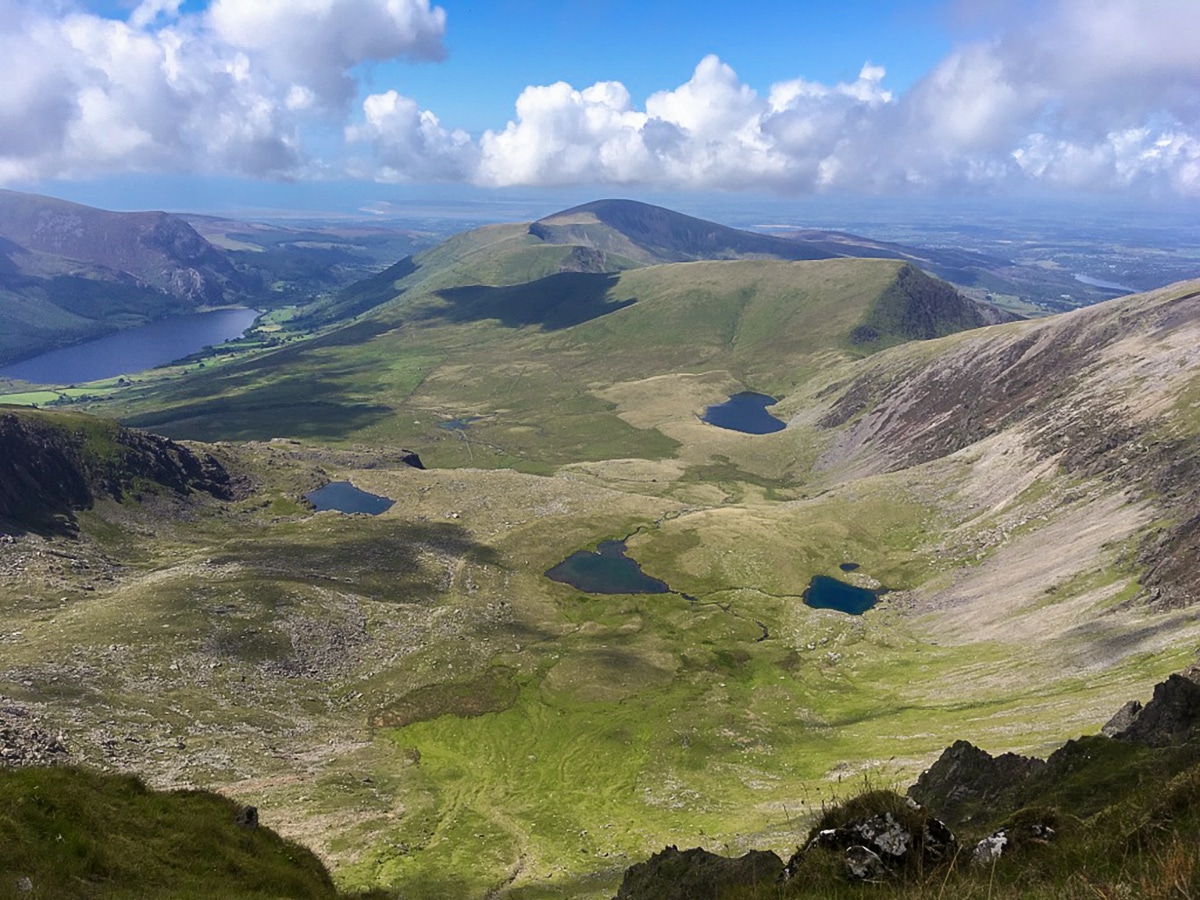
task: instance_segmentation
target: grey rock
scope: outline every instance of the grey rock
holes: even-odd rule
[[[974,865],[988,865],[1001,858],[1008,847],[1010,842],[1007,830],[1002,829],[978,842],[972,853],[971,860]]]
[[[844,861],[846,873],[850,880],[872,882],[879,882],[885,880],[888,874],[888,870],[881,857],[869,848],[859,845],[853,845],[846,850]]]
[[[1114,739],[1132,726],[1143,708],[1142,702],[1135,700],[1130,700],[1115,713],[1101,729],[1101,734]]]
[[[887,857],[897,861],[906,858],[912,848],[912,835],[889,813],[884,813],[852,824],[848,829],[859,838],[863,844],[882,857]]]
[[[235,817],[236,824],[242,827],[253,829],[257,828],[259,823],[258,812],[257,808],[253,806],[243,806],[238,811]]]
[[[1195,730],[1200,723],[1200,684],[1182,675],[1174,674],[1155,686],[1152,699],[1140,710],[1129,725],[1112,736],[1119,740],[1143,743],[1156,748],[1176,743]]]
[[[752,851],[739,858],[722,857],[698,847],[680,852],[675,846],[669,846],[646,862],[635,865],[627,869],[615,900],[718,900],[734,891],[753,887],[768,888],[781,878],[784,863],[771,851]]]
[[[1013,801],[1028,778],[1046,767],[1044,760],[1006,753],[996,757],[964,740],[960,740],[945,750],[939,758],[908,790],[908,795],[923,806],[935,810],[950,825],[957,826],[970,821],[979,809],[992,811],[1016,808]]]
[[[936,861],[952,858],[957,850],[958,845],[956,836],[947,825],[938,819],[932,817],[927,819],[923,828],[922,839],[922,853],[927,860]]]

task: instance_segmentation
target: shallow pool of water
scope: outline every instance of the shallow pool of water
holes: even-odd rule
[[[456,418],[436,423],[439,429],[454,431],[465,432],[472,423],[479,421],[481,417],[477,416],[468,416],[466,417]]]

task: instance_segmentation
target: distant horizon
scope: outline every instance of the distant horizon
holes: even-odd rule
[[[41,195],[103,209],[124,212],[153,211],[260,222],[321,221],[369,224],[427,220],[473,227],[477,224],[532,221],[575,206],[606,199],[642,202],[735,227],[764,230],[793,227],[837,228],[869,224],[881,227],[902,223],[916,227],[946,218],[982,217],[980,225],[991,219],[1023,219],[1030,216],[1052,223],[1086,222],[1091,227],[1121,231],[1136,223],[1157,227],[1200,226],[1200,202],[1177,198],[1149,200],[1118,195],[926,196],[909,197],[836,195],[775,196],[743,193],[623,191],[604,186],[563,189],[480,189],[462,186],[407,186],[401,189],[360,182],[328,186],[328,193],[311,185],[279,185],[257,182],[234,186],[226,180],[215,190],[190,196],[199,203],[162,202],[182,198],[155,180],[138,178],[133,186],[123,179],[31,185],[7,185],[5,189]]]

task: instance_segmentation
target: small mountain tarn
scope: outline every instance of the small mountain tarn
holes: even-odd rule
[[[748,391],[744,391],[733,395],[724,403],[709,406],[701,418],[704,423],[729,430],[733,430],[749,434],[765,434],[777,432],[786,428],[786,423],[767,412],[765,408],[776,403],[777,399],[769,395]]]
[[[666,583],[645,574],[637,561],[626,555],[626,542],[622,540],[608,540],[600,543],[595,551],[578,551],[544,573],[553,581],[568,584],[585,592],[603,594],[647,594],[670,593],[671,589]]]
[[[330,483],[319,489],[305,494],[305,498],[315,506],[318,511],[332,510],[350,514],[358,514],[379,515],[391,508],[395,501],[387,497],[373,494],[357,488],[349,481]]]
[[[855,586],[828,576],[819,575],[813,577],[802,595],[804,604],[816,609],[829,609],[853,615],[861,615],[874,606],[886,589],[869,589]]]

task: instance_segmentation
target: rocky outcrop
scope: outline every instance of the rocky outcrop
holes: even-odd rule
[[[1101,734],[1107,737],[1113,738],[1122,733],[1131,726],[1143,708],[1143,704],[1137,700],[1130,700],[1117,711],[1101,729]]]
[[[952,825],[961,825],[994,811],[998,804],[1009,804],[1014,787],[1021,784],[1032,774],[1046,767],[1046,761],[1007,753],[995,757],[965,740],[960,740],[945,750],[936,762],[909,788],[908,795],[921,805],[934,809]]]
[[[254,806],[248,805],[239,808],[235,816],[235,823],[244,828],[253,829],[257,829],[259,825],[258,809]]]
[[[148,433],[127,429],[110,421],[82,415],[15,410],[0,413],[0,532],[26,529],[50,531],[69,529],[76,511],[89,508],[102,496],[120,500],[131,490],[166,490],[182,496],[198,491],[219,499],[231,499],[238,491],[235,478],[214,456]]]
[[[1048,843],[1054,839],[1056,831],[1049,823],[1041,821],[1021,821],[1006,826],[997,830],[977,843],[971,852],[970,861],[973,865],[990,865],[1014,850]]]
[[[669,846],[645,862],[631,867],[627,870],[615,900],[716,900],[727,895],[730,890],[757,887],[767,889],[780,879],[784,864],[775,853],[767,851],[752,851],[739,858],[722,857],[697,847],[680,852],[675,846]]]
[[[1146,704],[1135,710],[1128,705],[1117,714],[1129,720],[1126,726],[1112,732],[1111,736],[1118,740],[1135,742],[1154,747],[1162,747],[1177,743],[1194,732],[1200,723],[1200,684],[1180,674],[1173,674],[1165,681],[1155,686],[1152,699]]]
[[[807,843],[790,858],[784,868],[784,880],[804,880],[807,865],[822,866],[813,859],[833,853],[841,855],[844,872],[850,880],[875,882],[897,878],[904,872],[949,859],[955,855],[958,845],[956,837],[948,827],[911,799],[905,800],[891,791],[873,791],[855,798],[827,813],[810,834]]]

